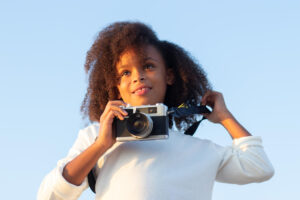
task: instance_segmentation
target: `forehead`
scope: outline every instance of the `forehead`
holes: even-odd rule
[[[121,54],[119,59],[116,65],[117,69],[126,65],[134,63],[137,64],[142,64],[149,60],[152,60],[156,62],[164,63],[163,57],[157,48],[152,45],[146,45],[136,48],[130,48],[126,50]]]

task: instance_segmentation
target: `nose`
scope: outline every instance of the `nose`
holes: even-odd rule
[[[134,84],[136,82],[144,81],[145,79],[145,75],[143,71],[139,70],[138,70],[136,71],[135,71],[133,79]]]

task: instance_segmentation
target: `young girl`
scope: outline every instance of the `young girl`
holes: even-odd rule
[[[90,121],[95,123],[80,131],[78,137],[66,158],[59,161],[56,167],[44,178],[38,193],[38,199],[77,199],[88,186],[87,175],[93,168],[96,179],[96,199],[129,199],[133,200],[150,199],[193,199],[209,200],[212,196],[212,189],[215,180],[222,182],[240,184],[265,181],[272,177],[274,171],[263,149],[261,138],[252,136],[236,120],[226,107],[222,94],[211,90],[204,72],[182,48],[169,42],[159,40],[153,31],[147,26],[141,23],[123,22],[113,24],[104,29],[98,36],[87,55],[85,69],[89,76],[89,86],[82,107],[83,113],[89,116]],[[194,116],[169,119],[169,138],[164,140],[156,140],[121,142],[116,142],[113,132],[112,125],[115,118],[122,120],[129,114],[121,107],[127,105],[136,106],[162,103],[169,107],[177,107],[184,103],[188,105],[206,105],[212,107],[212,112],[204,115],[209,121],[223,125],[233,139],[233,146],[224,148],[209,141],[183,134],[183,130],[197,120]]]

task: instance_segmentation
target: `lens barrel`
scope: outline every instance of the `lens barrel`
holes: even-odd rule
[[[128,119],[127,120],[127,128],[129,132],[133,137],[138,138],[142,138],[146,137],[151,133],[153,126],[153,122],[150,116],[146,114],[142,113],[135,113],[131,115],[130,115]]]

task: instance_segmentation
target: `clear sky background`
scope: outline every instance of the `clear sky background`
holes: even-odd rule
[[[228,107],[240,122],[254,135],[262,136],[265,149],[275,168],[275,175],[270,181],[258,184],[254,183],[244,186],[215,183],[213,200],[229,199],[234,200],[265,200],[300,199],[299,181],[300,177],[300,116],[300,96],[299,92],[300,80],[300,1],[282,0],[221,1],[161,0],[143,1],[139,0],[115,1],[83,1],[71,0],[59,1],[55,0],[49,1],[8,1],[0,0],[0,155],[1,199],[35,199],[38,188],[44,176],[54,168],[57,161],[66,155],[77,136],[78,130],[86,126],[87,122],[83,121],[79,110],[88,83],[83,68],[86,53],[100,30],[112,22],[124,20],[138,20],[149,24],[157,33],[160,38],[179,44],[192,54],[204,68],[214,89],[223,93]],[[197,137],[209,139],[221,145],[231,145],[231,138],[221,126],[204,121],[200,126]],[[80,199],[93,199],[94,195],[87,189]]]

